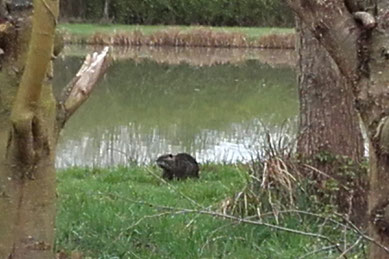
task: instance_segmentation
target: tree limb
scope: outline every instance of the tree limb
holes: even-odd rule
[[[358,41],[361,33],[361,31],[354,19],[352,14],[350,13],[345,5],[344,1],[332,0],[323,0],[319,1],[315,0],[285,0],[289,6],[293,9],[297,16],[305,23],[315,36],[323,45],[337,64],[342,74],[354,84],[359,78],[358,73],[359,59],[358,55],[359,45]]]
[[[83,64],[77,74],[65,88],[59,101],[60,108],[58,112],[57,120],[59,120],[60,125],[63,126],[72,114],[87,100],[95,86],[99,80],[104,74],[106,70],[110,64],[110,59],[108,53],[110,48],[105,47],[103,51],[99,53],[95,52],[92,55],[88,54]]]

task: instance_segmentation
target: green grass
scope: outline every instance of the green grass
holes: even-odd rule
[[[57,222],[57,234],[56,249],[64,251],[77,251],[92,258],[295,258],[326,245],[324,242],[304,236],[277,231],[261,226],[242,224],[205,215],[189,214],[174,214],[136,201],[165,206],[180,208],[211,208],[216,211],[224,199],[241,190],[246,185],[248,177],[244,167],[221,165],[207,165],[202,168],[201,178],[197,180],[173,181],[169,186],[151,174],[160,174],[159,169],[152,167],[140,167],[112,169],[74,169],[58,172],[58,192],[59,200]],[[283,218],[283,225],[305,231],[319,232],[323,226],[317,221],[294,216]],[[326,251],[307,258],[333,258],[337,255]]]
[[[165,30],[171,28],[177,28],[184,31],[199,28],[199,26],[173,26],[151,25],[126,25],[114,24],[110,25],[88,24],[77,24],[63,23],[58,26],[59,29],[67,32],[73,35],[83,37],[87,37],[92,35],[98,32],[103,33],[127,32],[131,32],[136,30],[141,31],[144,35],[149,35],[158,31]],[[271,34],[290,33],[294,32],[294,29],[288,28],[250,27],[209,27],[216,31],[236,32],[240,32],[246,34],[249,38],[253,39],[262,36]]]

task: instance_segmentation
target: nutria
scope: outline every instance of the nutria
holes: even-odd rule
[[[174,178],[179,179],[184,179],[190,177],[199,178],[199,167],[197,161],[190,155],[186,153],[180,153],[176,155],[168,154],[160,156],[156,161],[158,166],[163,169],[163,174],[162,176],[164,179],[171,180]]]

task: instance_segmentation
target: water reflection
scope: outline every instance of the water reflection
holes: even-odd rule
[[[262,57],[275,57],[275,54],[263,55],[263,51],[243,50],[239,57],[237,49],[220,49],[213,51],[205,49],[183,50],[174,48],[147,50],[141,48],[114,50],[116,61],[109,70],[107,75],[89,99],[70,120],[63,133],[57,152],[57,167],[82,166],[98,166],[127,165],[132,162],[141,163],[148,163],[164,152],[190,152],[200,161],[226,161],[247,160],[260,149],[264,142],[264,133],[266,129],[277,138],[284,121],[289,121],[286,127],[293,128],[298,107],[297,103],[295,75],[288,62],[268,65],[270,58],[265,59]],[[67,55],[57,61],[56,66],[55,86],[57,94],[72,77],[80,65],[84,50],[80,49],[67,49],[71,55]]]
[[[154,161],[158,154],[162,154],[167,152],[178,153],[184,151],[191,153],[201,162],[210,162],[217,161],[221,162],[242,161],[247,161],[260,154],[265,142],[267,141],[265,132],[269,132],[275,142],[279,142],[280,137],[284,138],[285,143],[281,143],[285,148],[293,139],[293,129],[274,126],[270,131],[258,120],[254,120],[246,125],[237,123],[232,125],[223,131],[203,129],[188,146],[181,141],[175,142],[168,139],[163,136],[155,129],[149,134],[142,134],[143,131],[140,125],[131,124],[124,126],[118,126],[95,135],[86,135],[78,139],[70,139],[62,143],[57,164],[58,167],[67,167],[77,165],[96,167],[102,167],[112,165],[129,165],[133,163],[142,164],[147,164]],[[172,127],[178,129],[180,125],[175,125]]]

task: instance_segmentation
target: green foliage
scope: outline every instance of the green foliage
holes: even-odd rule
[[[86,9],[86,17],[84,17],[88,20],[93,20],[97,18],[95,17],[99,17],[101,19],[103,15],[104,4],[104,0],[92,0],[88,1],[85,1]]]
[[[161,211],[131,201],[144,201],[159,205],[191,208],[194,204],[182,196],[189,197],[205,207],[212,205],[232,194],[244,185],[246,180],[245,173],[238,168],[233,167],[221,166],[218,171],[203,172],[200,181],[192,180],[172,183],[174,190],[161,182],[148,171],[160,175],[159,169],[153,168],[120,168],[115,170],[85,169],[72,169],[58,174],[59,210],[57,222],[57,247],[68,251],[77,250],[97,258],[111,258],[115,256],[122,258],[132,257],[134,253],[141,257],[166,258],[172,256],[176,258],[195,258],[211,230],[226,224],[222,222],[206,216],[200,217],[193,215],[169,215],[152,218],[145,218],[139,225],[135,224],[145,216],[161,213]],[[220,245],[219,252],[223,252],[226,247]],[[204,252],[211,253],[207,248]]]
[[[152,204],[180,208],[203,208],[218,211],[223,201],[240,191],[246,186],[249,177],[244,166],[207,164],[202,166],[201,178],[197,180],[174,181],[167,185],[154,176],[160,174],[160,170],[154,167],[142,167],[107,169],[70,169],[58,173],[59,212],[57,218],[57,233],[56,250],[77,251],[93,258],[297,258],[310,252],[321,249],[326,243],[315,238],[277,231],[266,227],[246,224],[240,224],[207,215],[191,214],[173,214],[166,210],[147,205]],[[323,219],[295,214],[280,214],[279,221],[286,227],[333,236],[334,240],[345,238],[352,241],[353,236],[341,236],[341,230],[326,226],[328,218]],[[323,258],[335,258],[334,250],[328,249],[307,258],[315,258],[319,255]],[[311,197],[301,192],[298,203],[305,204],[303,208],[309,210]],[[266,221],[273,224],[279,224],[271,215]]]
[[[134,24],[179,24],[184,25],[195,24],[219,26],[285,26],[292,27],[294,24],[293,14],[282,0],[188,0],[181,1],[172,0],[110,0],[109,14],[115,23]],[[70,0],[61,4],[62,15],[64,19],[80,19],[90,21],[101,21],[103,14],[104,0],[94,0],[82,1]],[[77,11],[76,13],[71,6],[78,6],[78,9],[85,10],[85,12]],[[82,17],[73,17],[74,13]]]

